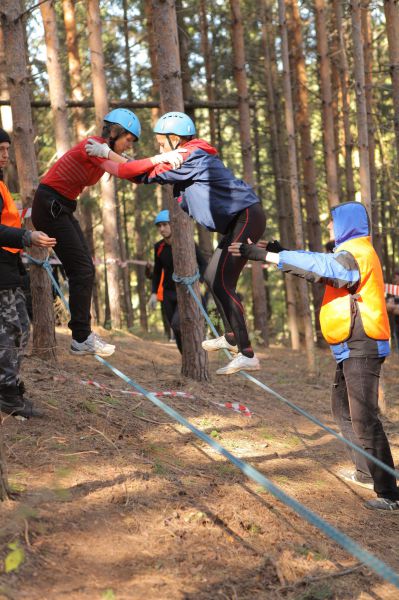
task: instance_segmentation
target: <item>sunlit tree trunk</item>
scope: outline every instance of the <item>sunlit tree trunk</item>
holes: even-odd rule
[[[101,180],[103,228],[104,234],[104,247],[107,264],[107,281],[112,328],[121,328],[121,301],[119,289],[119,268],[117,262],[119,255],[119,247],[117,223],[116,193],[114,182],[106,173]],[[107,95],[107,85],[104,68],[104,59],[102,43],[102,35],[101,18],[98,0],[87,0],[88,14],[88,28],[91,63],[91,73],[97,128],[100,133],[104,116],[108,113],[109,109]]]
[[[372,73],[373,65],[371,24],[370,19],[369,0],[366,0],[362,7],[361,16],[364,57],[365,77],[365,95],[367,116],[370,180],[371,200],[371,208],[373,228],[373,243],[378,255],[382,260],[382,245],[381,234],[379,228],[379,208],[377,194],[377,173],[375,151],[376,153],[375,132],[374,119],[373,114],[374,110]]]
[[[60,158],[70,147],[70,140],[66,104],[65,99],[66,95],[60,58],[60,54],[55,9],[53,0],[43,3],[39,5],[44,27],[47,58],[47,69],[49,84],[49,94],[54,126],[57,157]]]
[[[9,161],[6,172],[3,173],[5,183],[11,192],[18,192],[19,190],[18,176],[17,172],[14,149],[12,143],[9,149]],[[0,27],[0,100],[8,102],[10,101],[9,91],[7,83],[6,68],[4,49],[3,31]],[[13,130],[13,124],[11,106],[0,106],[0,120],[1,126],[11,137]]]
[[[284,162],[280,139],[281,135],[279,131],[280,126],[278,114],[282,112],[282,107],[276,94],[277,86],[275,74],[275,68],[270,49],[270,5],[269,0],[265,0],[262,6],[262,40],[265,63],[265,75],[267,94],[267,105],[270,130],[270,148],[276,194],[280,240],[284,248],[290,248],[291,242],[288,223],[289,207],[284,185],[283,166]],[[288,328],[290,333],[291,345],[294,350],[300,350],[300,341],[295,296],[295,287],[294,276],[284,275],[286,297]]]
[[[285,0],[278,0],[279,14],[279,21],[280,27],[282,48],[283,78],[285,102],[285,112],[288,141],[288,156],[289,162],[288,166],[291,192],[291,199],[293,211],[295,238],[297,248],[303,248],[304,244],[299,189],[298,185],[297,156],[295,138],[295,131],[293,107],[289,61],[288,36],[287,29]],[[301,279],[299,288],[301,305],[301,309],[305,333],[305,340],[309,374],[315,375],[315,360],[313,330],[309,306],[309,295],[306,281]]]
[[[200,0],[199,5],[200,26],[201,42],[201,49],[204,62],[206,81],[206,87],[207,97],[209,101],[215,100],[215,91],[213,81],[212,56],[211,53],[211,44],[209,38],[208,15],[208,9],[207,0]],[[212,146],[216,144],[216,128],[215,111],[211,108],[209,111],[209,116],[210,138]]]
[[[244,44],[244,34],[240,4],[240,0],[230,0],[232,20],[233,68],[238,97],[239,126],[243,167],[244,180],[253,187],[255,187],[254,170],[251,136],[251,125],[248,84],[245,69],[246,62]],[[264,345],[268,346],[268,333],[267,306],[265,284],[261,263],[253,263],[251,272],[252,278],[252,284],[255,328],[260,331]]]
[[[158,63],[158,71],[162,112],[173,110],[184,111],[176,16],[174,0],[152,0],[155,37]],[[201,345],[204,331],[204,323],[200,310],[184,285],[177,285],[177,291],[182,337],[183,352],[182,361],[182,374],[197,380],[209,380],[208,369],[208,358]],[[170,193],[169,206],[173,236],[172,246],[174,269],[179,276],[192,276],[196,270],[196,260],[193,233],[193,226],[188,217],[179,207]],[[199,298],[199,285],[197,281],[193,287]]]
[[[342,12],[342,7],[341,0],[333,0],[333,6],[338,42],[338,47],[339,51],[336,58],[338,65],[340,76],[340,80],[342,107],[342,115],[344,135],[345,157],[345,172],[346,194],[346,200],[353,201],[355,198],[355,192],[353,168],[352,162],[353,140],[350,124],[350,97],[349,93],[350,85],[350,78],[343,27]]]
[[[390,72],[392,83],[392,91],[394,111],[394,123],[398,171],[399,173],[399,6],[397,0],[384,0],[384,8],[388,41],[389,61]]]
[[[339,203],[339,186],[336,157],[335,139],[334,132],[334,118],[332,102],[331,67],[328,51],[328,29],[326,23],[326,9],[325,0],[315,0],[314,5],[316,24],[317,48],[319,65],[320,88],[322,103],[323,131],[324,152],[327,180],[327,193],[329,205],[331,207]]]
[[[292,51],[293,57],[294,72],[296,80],[297,100],[296,121],[300,136],[300,154],[302,169],[303,184],[306,207],[306,219],[309,247],[310,251],[322,252],[322,239],[319,212],[316,169],[313,146],[311,135],[311,124],[309,110],[308,85],[304,52],[303,47],[301,19],[297,0],[288,0],[287,5],[291,10]],[[322,337],[319,319],[319,315],[323,294],[323,284],[313,284],[312,288],[314,309],[316,322],[316,331],[318,342],[322,342]]]
[[[75,0],[63,0],[63,10],[66,39],[67,54],[71,93],[72,98],[76,101],[82,101],[84,97],[82,83],[81,64],[78,45],[76,21],[75,8]],[[79,214],[82,221],[85,238],[88,245],[91,256],[95,259],[96,255],[94,239],[91,199],[89,190],[84,190],[80,196],[78,206]],[[79,141],[85,138],[87,134],[87,130],[84,119],[84,109],[78,107],[74,109],[73,118],[76,139]],[[99,324],[101,320],[101,309],[99,300],[98,283],[96,278],[93,287],[93,319],[96,324]]]
[[[370,219],[372,219],[371,204],[371,191],[370,172],[369,151],[367,113],[365,90],[365,70],[363,50],[363,43],[361,25],[361,4],[359,0],[350,0],[353,47],[354,71],[354,79],[356,96],[358,140],[360,167],[360,184],[361,198],[369,213]]]
[[[38,183],[38,176],[36,160],[33,142],[34,136],[32,118],[30,107],[29,82],[25,52],[20,50],[25,47],[24,21],[20,17],[23,11],[21,0],[2,0],[0,7],[0,15],[4,38],[4,44],[7,72],[7,80],[14,123],[18,123],[18,127],[14,127],[14,142],[22,202],[25,207],[31,206],[35,189]],[[50,280],[46,272],[42,267],[32,265],[30,270],[33,311],[33,352],[38,356],[47,360],[56,360],[56,349],[53,302]],[[29,251],[36,259],[44,259],[48,253],[44,250],[33,248]]]

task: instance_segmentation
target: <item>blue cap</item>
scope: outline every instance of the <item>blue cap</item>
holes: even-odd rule
[[[154,224],[165,223],[169,223],[170,221],[170,219],[169,210],[166,209],[159,212],[155,219]]]

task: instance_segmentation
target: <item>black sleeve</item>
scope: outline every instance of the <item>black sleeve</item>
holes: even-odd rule
[[[162,272],[162,265],[159,257],[157,252],[158,250],[158,246],[156,243],[154,246],[154,266],[152,278],[152,293],[157,293],[158,288],[160,283]]]
[[[197,244],[195,244],[196,257],[198,268],[200,275],[200,281],[202,282],[203,280],[204,274],[207,267],[207,262],[203,255],[202,254]]]

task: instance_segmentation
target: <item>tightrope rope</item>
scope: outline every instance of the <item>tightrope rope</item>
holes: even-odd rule
[[[399,589],[399,575],[391,567],[363,548],[351,538],[337,529],[298,501],[287,494],[262,474],[250,465],[235,456],[213,439],[193,425],[179,413],[160,400],[157,396],[149,392],[98,355],[94,355],[96,360],[107,367],[115,374],[146,397],[159,408],[192,432],[196,436],[201,439],[223,456],[239,469],[249,478],[256,482],[312,525],[316,527],[336,542],[349,553],[368,566],[383,578]],[[45,268],[53,284],[57,285],[62,300],[69,311],[69,306],[52,273],[51,267],[46,268],[46,261],[38,261],[34,258],[33,262]],[[204,314],[209,321],[213,330],[217,333],[204,309],[201,305]],[[188,288],[191,294],[196,298],[190,282]]]
[[[33,257],[30,255],[26,254],[24,255],[28,260],[28,261],[37,266],[41,266],[45,269],[49,276],[53,286],[63,303],[68,312],[70,313],[70,309],[69,304],[65,297],[54,276],[52,270],[51,264],[48,258],[44,260],[40,260]]]
[[[337,439],[365,457],[370,460],[397,479],[399,479],[399,472],[384,463],[377,458],[373,456],[363,449],[344,437],[312,415],[268,386],[251,375],[244,371],[239,371],[238,374],[252,382],[256,385],[275,397],[306,418],[316,425],[332,435]],[[179,282],[187,286],[190,293],[199,307],[201,312],[215,337],[219,337],[219,334],[193,289],[191,283],[187,282],[192,278],[179,277]],[[230,352],[225,349],[224,351],[227,356],[231,358]],[[173,278],[177,281],[174,274]]]
[[[239,469],[249,478],[253,480],[311,524],[318,528],[351,554],[399,589],[399,575],[386,564],[375,556],[357,544],[354,540],[331,525],[321,517],[287,494],[262,474],[250,465],[235,456],[208,435],[194,426],[179,413],[165,403],[152,393],[146,390],[130,378],[99,356],[95,355],[95,359],[110,369],[113,373],[142,394],[165,413],[188,429],[198,438],[205,442]]]

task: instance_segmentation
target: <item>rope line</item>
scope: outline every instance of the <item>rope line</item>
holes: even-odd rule
[[[41,266],[45,269],[48,274],[52,284],[68,312],[70,313],[70,309],[69,304],[64,295],[53,274],[51,264],[48,257],[43,260],[37,259],[27,254],[23,255],[28,259],[28,261],[37,266]]]
[[[358,559],[387,581],[399,589],[399,574],[377,557],[361,547],[358,543],[323,519],[294,498],[286,493],[253,467],[235,456],[213,439],[193,425],[179,413],[163,402],[154,394],[146,390],[127,376],[98,355],[94,355],[95,359],[108,368],[116,375],[146,397],[159,408],[181,424],[223,456],[244,473],[249,478],[253,480],[311,524],[323,532],[348,552]],[[69,311],[69,306],[52,273],[51,266],[46,269],[46,261],[38,261],[33,258],[32,263],[45,268],[53,284],[57,285],[61,299]],[[216,330],[195,294],[190,283],[187,287],[199,305],[217,336]],[[256,382],[256,378],[251,378]]]
[[[238,374],[247,379],[271,395],[272,395],[309,420],[319,427],[332,435],[341,442],[348,446],[365,457],[399,480],[399,472],[383,462],[341,435],[308,412],[283,396],[259,380],[244,371],[239,371]],[[199,307],[201,312],[215,337],[220,337],[210,318],[194,291],[191,284],[186,284],[189,291]],[[226,355],[231,358],[230,352],[226,349],[223,349]]]
[[[202,431],[198,429],[180,414],[153,394],[147,390],[96,354],[95,359],[107,367],[116,375],[143,395],[164,412],[189,430],[198,438],[205,442],[239,469],[249,478],[259,484],[266,490],[294,511],[312,525],[316,527],[336,542],[349,553],[371,568],[387,581],[399,588],[399,575],[385,563],[362,547],[351,538],[336,528],[277,486],[270,480],[249,464],[236,457],[212,438]]]

